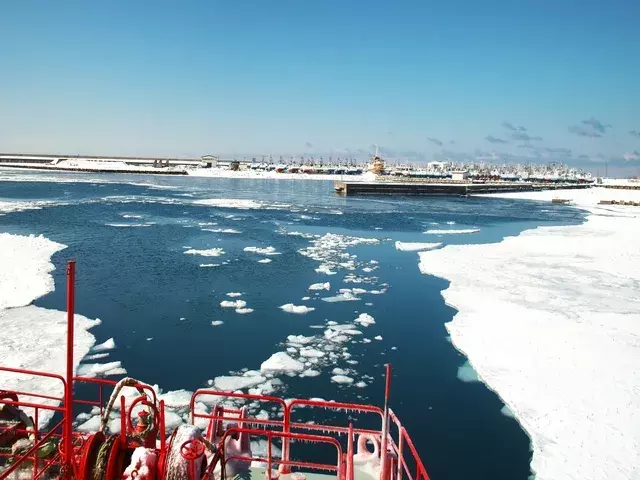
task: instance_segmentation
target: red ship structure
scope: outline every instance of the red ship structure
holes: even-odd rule
[[[0,366],[0,372],[31,380],[36,379],[59,382],[63,395],[59,397],[36,392],[0,389],[0,479],[43,479],[84,480],[149,479],[153,480],[251,478],[310,480],[430,480],[409,435],[389,406],[390,382],[390,365],[386,367],[384,408],[371,405],[302,399],[283,400],[274,396],[233,393],[201,388],[193,393],[189,407],[190,424],[182,424],[169,433],[165,426],[166,406],[151,386],[128,377],[119,381],[75,376],[73,358],[75,261],[70,260],[67,269],[67,334],[66,377],[55,374]],[[306,413],[318,409],[349,413],[350,418],[372,416],[379,428],[355,428],[351,421],[339,424],[294,421],[293,411],[303,407]],[[101,425],[94,433],[79,432],[74,426],[74,412],[90,409],[99,410]],[[271,416],[250,416],[247,407],[231,408],[222,404],[229,399],[277,406],[279,414]],[[111,433],[106,421],[114,408],[119,410],[119,432]],[[333,461],[321,463],[313,452],[317,449],[331,449]],[[259,455],[252,453],[252,441],[266,441],[266,451]],[[93,399],[75,397],[74,390],[97,392]],[[312,448],[300,446],[304,443],[313,444]],[[204,403],[207,410],[195,407]]]

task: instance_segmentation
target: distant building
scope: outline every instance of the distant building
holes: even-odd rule
[[[465,171],[459,170],[461,171],[453,171],[451,172],[451,176],[452,180],[457,181],[462,181],[467,179],[468,177],[468,173],[465,169]]]
[[[200,166],[204,168],[209,168],[216,167],[218,164],[218,157],[211,155],[205,155],[201,157],[201,161]]]

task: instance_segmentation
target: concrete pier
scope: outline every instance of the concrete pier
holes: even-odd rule
[[[403,182],[380,181],[376,182],[335,182],[334,186],[336,193],[347,196],[360,195],[398,195],[402,196],[443,195],[464,196],[474,194],[547,190],[558,189],[577,189],[590,188],[592,184],[553,184],[547,183],[541,184],[520,182],[516,183],[480,183],[458,182]]]

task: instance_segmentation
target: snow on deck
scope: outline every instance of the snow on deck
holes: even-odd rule
[[[597,205],[600,200],[640,200],[640,191],[595,189],[499,194],[500,197],[550,201],[554,198],[569,199],[589,212],[586,223],[574,226],[542,227],[508,238],[497,244],[471,245],[453,245],[420,254],[420,271],[449,279],[452,283],[443,293],[445,300],[459,311],[447,326],[455,346],[466,355],[483,382],[498,393],[530,436],[533,448],[532,468],[538,479],[627,479],[640,477],[640,270],[640,207]]]

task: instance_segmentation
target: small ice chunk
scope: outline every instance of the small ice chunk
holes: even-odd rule
[[[258,263],[266,264],[267,263],[271,263],[272,261],[272,259],[266,258],[264,259],[258,260]]]
[[[347,372],[344,370],[340,368],[335,368],[332,370],[332,374],[335,375],[346,375]]]
[[[383,337],[380,335],[378,335],[374,337],[374,339],[379,341],[383,340]]]
[[[225,300],[220,303],[220,307],[227,308],[231,308],[240,309],[246,307],[246,301],[242,300],[228,301],[230,300]]]
[[[331,381],[341,384],[350,384],[354,382],[353,378],[343,375],[335,375],[331,377]]]
[[[290,335],[286,338],[288,343],[305,345],[311,343],[317,338],[314,336],[294,335]]]
[[[254,310],[251,308],[236,308],[235,311],[238,314],[248,314],[253,312]]]
[[[96,345],[91,348],[91,352],[101,352],[114,349],[116,348],[115,342],[113,338],[109,338],[109,339],[102,343]]]
[[[194,249],[187,250],[183,253],[193,255],[198,255],[208,257],[217,257],[226,254],[222,248],[212,248],[210,249],[200,249],[202,250]]]
[[[314,377],[319,376],[321,372],[317,370],[312,369],[308,369],[306,370],[305,370],[298,376],[303,377]]]
[[[270,246],[262,248],[260,247],[250,246],[252,247],[245,247],[244,250],[246,252],[254,253],[262,255],[280,255],[280,253],[276,251],[275,247]]]
[[[261,364],[260,371],[263,372],[278,373],[301,372],[305,369],[304,364],[292,358],[285,352],[276,352],[268,359]]]
[[[325,282],[323,283],[315,283],[309,286],[308,290],[314,291],[323,290],[329,290],[330,288],[330,282]]]
[[[238,297],[242,296],[242,293],[238,292],[230,292],[226,294],[226,295],[233,298],[234,297]]]
[[[470,228],[468,229],[430,229],[423,232],[425,234],[433,234],[437,235],[452,234],[467,234],[479,232],[481,230],[478,228]]]
[[[305,314],[314,310],[316,309],[312,307],[308,307],[304,305],[297,306],[293,304],[289,303],[281,306],[279,308],[288,313],[301,314]]]
[[[363,327],[367,327],[376,323],[374,318],[370,315],[365,313],[361,313],[354,321],[354,323],[357,323],[363,326]]]
[[[218,320],[216,320],[211,322],[212,326],[218,326],[223,324],[225,322]]]
[[[300,356],[310,358],[319,358],[325,356],[325,353],[316,349],[312,348],[304,348],[300,350]]]
[[[409,242],[404,242],[396,241],[395,248],[400,251],[423,251],[432,250],[441,247],[443,243],[431,243]]]
[[[217,389],[225,391],[233,391],[240,390],[255,386],[263,383],[267,380],[266,377],[259,375],[253,376],[222,376],[214,378],[214,384]]]
[[[368,385],[363,381],[360,381],[356,383],[355,386],[359,388],[364,388]]]
[[[458,379],[464,382],[476,382],[480,381],[475,371],[468,361],[467,361],[458,368],[457,375]]]

